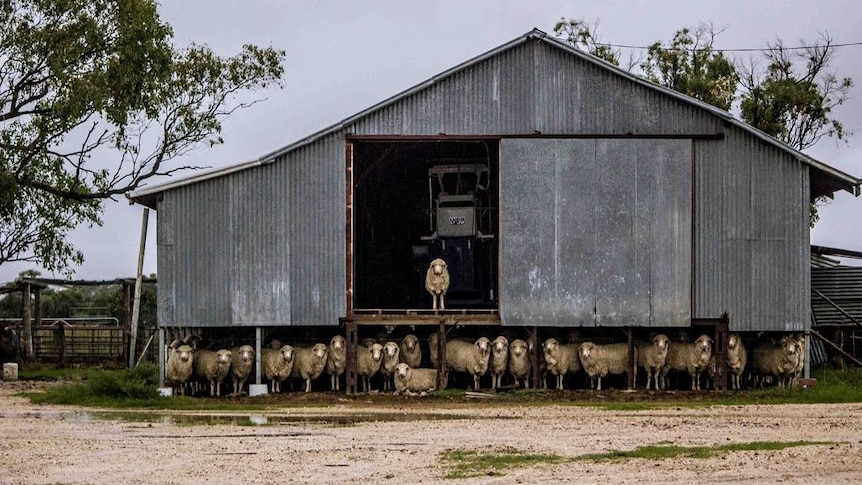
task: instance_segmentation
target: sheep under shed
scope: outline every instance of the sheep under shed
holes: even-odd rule
[[[254,348],[249,345],[242,345],[242,346],[231,349],[231,365],[230,374],[233,385],[233,390],[234,394],[238,394],[243,391],[246,382],[253,369],[255,363],[254,360],[255,352]]]
[[[496,390],[497,388],[501,387],[502,376],[506,372],[509,356],[509,342],[507,338],[503,336],[499,336],[492,341],[490,363],[489,368],[492,378],[492,389]]]
[[[364,392],[371,392],[370,382],[370,378],[377,373],[381,365],[383,358],[383,346],[375,342],[370,348],[361,347],[357,347],[357,360],[356,365],[357,375],[361,377],[364,389]]]
[[[740,385],[741,377],[747,364],[747,350],[740,335],[736,333],[731,333],[728,337],[727,360],[727,365],[731,379],[731,388],[738,391],[741,387]]]
[[[701,374],[707,370],[712,356],[712,339],[706,335],[701,335],[692,343],[671,342],[668,351],[665,365],[662,370],[662,374],[661,378],[663,385],[663,389],[669,388],[669,374],[671,371],[682,372],[687,372],[692,378],[691,390],[701,390],[700,381]]]
[[[659,378],[662,368],[665,366],[670,340],[665,334],[656,334],[649,342],[639,341],[635,341],[635,345],[637,349],[637,364],[644,369],[647,377],[646,385],[646,389],[649,390],[651,386],[651,382],[654,381],[656,390],[659,390]]]
[[[602,345],[596,344],[592,342],[585,342],[579,345],[579,356],[583,369],[591,380],[591,388],[594,388],[593,383],[597,380],[596,390],[602,391],[602,378],[611,375],[623,374],[627,372],[630,366],[629,355],[629,346],[625,343],[618,343]],[[635,347],[635,361],[637,361],[637,350]]]
[[[412,368],[407,363],[399,363],[396,367],[394,375],[394,385],[396,394],[405,393],[417,393],[428,392],[436,390],[437,384],[437,369]]]
[[[580,371],[582,367],[578,354],[578,344],[561,344],[554,338],[548,338],[542,346],[546,370],[556,377],[556,384],[555,389],[560,390],[564,389],[563,383],[565,375],[570,372],[573,373]]]
[[[292,346],[288,345],[283,345],[279,350],[265,348],[261,350],[262,372],[266,380],[270,381],[271,392],[276,393],[280,393],[280,383],[290,376],[294,363],[294,350]]]
[[[446,364],[448,369],[457,372],[466,372],[473,376],[474,384],[474,390],[480,390],[480,378],[488,371],[491,349],[491,343],[489,339],[485,337],[480,337],[474,342],[459,340],[451,340],[446,342]]]
[[[383,377],[384,381],[383,392],[394,390],[394,386],[392,383],[396,367],[400,362],[400,349],[397,343],[390,341],[383,344],[383,359],[380,368],[380,372]]]
[[[400,361],[407,364],[412,368],[418,368],[421,364],[422,358],[422,354],[418,338],[412,334],[408,334],[401,341],[399,357]],[[432,354],[434,351],[432,348]]]
[[[185,395],[185,386],[193,371],[193,367],[194,351],[191,346],[184,344],[179,340],[174,340],[170,346],[171,350],[167,362],[165,370],[166,379],[172,386],[177,387],[180,395]]]
[[[209,384],[209,390],[210,396],[217,396],[221,395],[221,384],[227,376],[230,370],[231,364],[231,351],[227,349],[221,349],[216,351],[200,349],[194,352],[193,366],[194,374],[199,378],[205,381]]]
[[[515,339],[510,343],[509,350],[508,369],[515,382],[516,386],[521,385],[528,389],[530,388],[529,379],[530,379],[531,363],[530,357],[528,353],[528,346],[527,342],[521,339]]]
[[[330,377],[331,391],[340,391],[340,376],[345,372],[346,366],[346,342],[344,337],[340,335],[332,336],[330,343],[326,366],[326,372]]]
[[[318,343],[310,347],[294,347],[294,364],[290,374],[290,378],[302,378],[305,382],[305,393],[311,392],[312,385],[312,381],[320,376],[323,372],[326,366],[328,358],[328,349],[326,345],[322,343]]]
[[[788,336],[781,339],[776,343],[768,342],[763,342],[755,346],[752,351],[752,370],[759,379],[759,384],[763,388],[763,377],[772,376],[776,378],[779,387],[783,387],[791,382],[798,366],[800,349],[796,339]]]

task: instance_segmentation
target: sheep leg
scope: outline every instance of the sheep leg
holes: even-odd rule
[[[441,294],[440,296],[439,294],[440,302],[440,309],[445,309],[444,300],[444,298],[445,294]]]
[[[304,380],[306,381],[305,393],[310,393],[311,391],[311,379],[312,378],[308,377]]]
[[[432,293],[432,308],[433,310],[437,310],[437,295]]]
[[[597,380],[598,384],[597,391],[601,391],[602,389],[602,378],[600,375]]]
[[[474,375],[474,389],[475,391],[479,391],[480,389],[480,382],[479,384],[480,376],[478,375]]]

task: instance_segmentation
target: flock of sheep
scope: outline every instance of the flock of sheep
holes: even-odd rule
[[[689,375],[692,390],[701,390],[703,377],[714,383],[717,375],[717,361],[711,337],[702,334],[693,342],[673,342],[664,334],[656,334],[648,341],[636,341],[632,349],[625,343],[599,344],[574,338],[565,344],[552,337],[541,343],[538,366],[546,388],[550,377],[556,378],[550,388],[562,390],[567,375],[580,374],[590,379],[590,389],[602,390],[602,378],[627,373],[634,357],[635,383],[639,369],[646,374],[645,389],[670,389],[672,373]],[[373,391],[373,380],[382,381],[382,392],[421,393],[437,389],[437,333],[432,333],[428,339],[429,358],[432,368],[421,368],[423,357],[419,339],[411,333],[400,339],[363,339],[357,348],[356,372],[363,392]],[[232,394],[242,393],[255,365],[254,348],[248,345],[218,350],[197,349],[194,337],[172,342],[165,369],[167,381],[182,394],[189,385],[197,393],[208,389],[210,396],[221,396],[221,385],[230,376]],[[451,372],[469,375],[474,389],[479,391],[481,378],[490,374],[492,390],[503,388],[505,379],[510,387],[530,388],[532,341],[497,336],[493,341],[484,336],[474,340],[447,339],[445,350],[447,374]],[[311,392],[313,382],[325,374],[330,377],[330,390],[340,391],[340,380],[346,369],[346,342],[343,336],[335,335],[328,344],[317,343],[307,347],[283,345],[276,341],[268,348],[262,349],[261,362],[262,376],[272,393],[280,393],[282,382],[293,379],[303,381],[305,392]],[[726,369],[733,389],[741,389],[745,375],[753,386],[761,386],[773,379],[778,386],[788,385],[801,374],[804,362],[804,335],[786,336],[758,342],[749,352],[740,335],[732,332],[728,339]]]

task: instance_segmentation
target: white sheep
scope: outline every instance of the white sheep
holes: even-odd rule
[[[185,385],[193,371],[193,363],[194,351],[191,346],[184,344],[179,340],[174,340],[171,344],[168,358],[165,370],[166,380],[174,386],[178,388],[178,392],[181,396],[185,394]]]
[[[408,364],[412,368],[417,368],[421,365],[422,357],[421,349],[420,347],[418,338],[412,334],[408,334],[401,341],[399,357],[401,362]]]
[[[489,368],[492,378],[492,389],[496,389],[502,386],[502,375],[506,372],[509,358],[509,343],[507,338],[503,336],[499,336],[492,341],[490,363]]]
[[[271,384],[271,392],[276,393],[280,393],[280,383],[290,376],[294,363],[294,350],[292,346],[288,345],[284,345],[277,350],[265,348],[261,351],[261,356],[262,372],[264,376]]]
[[[798,379],[802,374],[804,367],[806,351],[805,342],[805,335],[799,332],[796,337],[798,348],[798,361],[797,366],[792,376],[793,383],[795,384]]]
[[[383,376],[384,380],[384,392],[394,390],[394,386],[392,382],[396,367],[400,362],[400,349],[398,344],[390,340],[383,345],[383,359],[380,368],[380,372]]]
[[[345,372],[346,366],[346,342],[344,337],[340,335],[335,335],[330,342],[326,366],[326,371],[330,378],[332,391],[340,391],[340,376]]]
[[[712,339],[706,335],[701,335],[692,343],[687,343],[671,342],[669,347],[665,366],[663,367],[661,380],[663,384],[663,389],[667,389],[669,385],[669,374],[671,371],[682,372],[686,372],[691,376],[692,382],[692,390],[701,390],[700,381],[701,374],[708,369],[712,355]]]
[[[476,391],[480,390],[480,379],[488,370],[491,348],[491,341],[485,337],[481,337],[472,343],[462,340],[449,340],[446,344],[446,362],[448,370],[459,372],[466,372],[472,375],[474,380],[474,388]]]
[[[230,374],[232,381],[234,394],[238,394],[243,391],[246,381],[251,373],[255,362],[255,350],[249,345],[242,345],[242,346],[231,349],[231,367]]]
[[[227,349],[221,349],[217,351],[207,350],[200,349],[194,352],[193,364],[194,374],[203,380],[209,383],[210,396],[219,396],[221,392],[220,388],[223,381],[227,376],[230,370],[231,362],[231,351]]]
[[[669,338],[663,334],[656,334],[649,343],[641,341],[636,341],[635,345],[637,349],[637,364],[645,370],[647,377],[646,388],[648,391],[651,387],[651,382],[655,382],[655,389],[659,390],[659,377],[666,362],[667,354],[669,346]]]
[[[442,258],[437,258],[431,262],[426,273],[425,285],[427,291],[431,294],[433,303],[433,309],[438,310],[438,298],[439,300],[439,309],[445,309],[444,298],[448,290],[450,282],[450,277],[446,263]]]
[[[564,389],[563,383],[565,375],[570,372],[574,373],[580,371],[582,368],[578,355],[578,346],[575,344],[561,344],[554,338],[549,338],[544,343],[542,347],[544,356],[545,366],[548,372],[556,377],[556,384],[555,389],[560,390]]]
[[[741,377],[747,364],[747,350],[745,347],[740,335],[736,333],[731,333],[728,338],[727,359],[727,365],[731,379],[731,388],[737,390],[741,388],[740,383]]]
[[[519,385],[519,381],[523,383],[523,387],[530,389],[530,380],[531,362],[528,350],[528,346],[527,342],[521,339],[515,339],[510,343],[509,350],[508,369],[514,380],[516,385]]]
[[[602,391],[602,378],[611,375],[623,374],[627,372],[630,366],[629,355],[629,347],[627,343],[620,343],[601,345],[596,344],[592,342],[585,342],[579,345],[579,356],[583,369],[591,380],[591,388],[594,388],[593,384],[597,379],[597,385],[596,390]],[[637,348],[634,348],[635,362],[637,361]]]
[[[798,366],[799,356],[799,348],[798,341],[791,337],[785,337],[776,343],[764,342],[754,347],[752,351],[752,370],[761,377],[768,376],[773,376],[777,379],[779,387],[784,387],[786,383],[789,384]],[[762,388],[762,379],[760,383]]]
[[[292,378],[302,378],[305,382],[305,393],[311,392],[312,385],[312,381],[320,376],[323,372],[326,366],[328,358],[328,349],[326,345],[322,343],[316,343],[311,348],[303,347],[294,347],[294,364],[290,376]]]
[[[396,367],[394,375],[394,384],[396,393],[419,393],[433,391],[437,389],[437,370],[433,369],[411,368],[407,363],[399,363]]]
[[[357,375],[362,378],[362,383],[364,388],[364,392],[371,392],[370,382],[370,378],[377,373],[381,365],[383,358],[383,346],[375,342],[370,348],[360,347],[357,348],[357,360],[356,365]]]

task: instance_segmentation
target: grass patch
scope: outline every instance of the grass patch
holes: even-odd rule
[[[540,464],[554,464],[564,462],[564,458],[554,454],[528,454],[511,447],[506,447],[489,451],[463,450],[447,450],[439,453],[439,458],[447,469],[447,473],[442,478],[451,479],[460,479],[481,476],[502,476],[506,470],[534,466]]]
[[[77,405],[103,407],[150,407],[164,402],[165,398],[161,397],[157,390],[157,367],[151,363],[128,370],[112,370],[90,369],[78,375],[74,374],[61,377],[66,383],[48,388],[42,393],[24,393],[34,403]],[[65,368],[57,371],[68,372]]]
[[[603,453],[591,454],[579,456],[577,459],[597,462],[623,460],[638,458],[653,460],[682,457],[695,458],[707,458],[724,455],[734,451],[772,451],[795,447],[818,445],[833,445],[837,443],[830,442],[794,441],[792,442],[756,442],[738,443],[710,446],[680,446],[669,444],[663,444],[642,446],[630,451],[615,450]]]

